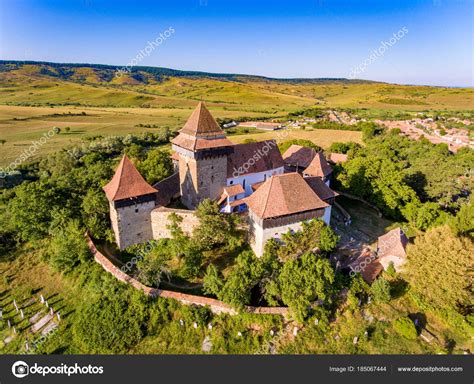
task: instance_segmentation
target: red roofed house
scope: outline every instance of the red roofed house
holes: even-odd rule
[[[103,189],[109,201],[110,213],[111,220],[117,243],[120,249],[124,249],[130,245],[147,241],[152,238],[151,216],[151,212],[155,207],[155,203],[158,191],[146,182],[125,154],[121,160],[112,179]]]
[[[328,163],[325,158],[322,152],[317,152],[315,156],[307,168],[303,172],[304,177],[319,177],[325,182],[328,187],[330,183],[329,177],[332,173],[332,167]]]
[[[283,155],[284,164],[287,172],[301,172],[308,167],[313,159],[316,155],[317,151],[315,149],[298,145],[293,144],[287,149]]]
[[[244,200],[245,195],[245,191],[240,184],[235,184],[237,185],[233,185],[226,187],[224,187],[224,191],[221,197],[217,203],[222,207],[221,212],[229,213],[236,212],[243,212],[246,208],[246,204]]]
[[[365,248],[360,254],[355,257],[353,257],[348,260],[343,268],[344,269],[348,270],[351,277],[355,276],[358,273],[360,273],[365,282],[369,284],[372,284],[383,270],[383,267],[377,257],[376,253],[369,248]]]
[[[323,218],[325,211],[330,205],[321,200],[312,189],[298,173],[288,173],[271,177],[250,196],[245,199],[249,210],[250,236],[250,244],[255,253],[258,257],[262,256],[266,242],[272,238],[280,238],[281,235],[290,231],[297,231],[301,229],[301,222],[317,218]]]
[[[394,265],[395,270],[399,271],[407,259],[406,248],[408,243],[408,239],[402,229],[398,227],[379,237],[378,240],[377,253],[379,262],[386,271],[391,261]]]

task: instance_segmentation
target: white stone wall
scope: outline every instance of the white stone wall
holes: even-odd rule
[[[406,259],[403,259],[396,256],[390,255],[386,255],[388,256],[380,257],[378,260],[386,271],[388,267],[391,262],[393,262],[395,270],[399,273],[402,269],[402,268],[406,261]]]
[[[242,175],[235,177],[227,178],[227,186],[233,185],[240,184],[244,187],[244,179],[245,181],[245,188],[246,196],[252,195],[253,191],[251,187],[252,185],[257,183],[262,182],[274,175],[279,174],[284,174],[284,167],[280,167],[274,169],[263,172],[254,173]]]
[[[170,238],[171,236],[169,229],[166,227],[170,224],[169,215],[174,213],[183,218],[181,225],[181,227],[184,233],[190,236],[194,228],[198,225],[199,221],[195,215],[194,211],[167,208],[163,207],[160,207],[153,210],[151,214],[152,237],[157,240],[163,238]]]
[[[263,254],[265,245],[268,240],[273,238],[280,239],[282,235],[286,233],[291,230],[295,232],[301,230],[302,226],[302,222],[299,222],[287,225],[272,228],[268,228],[264,229],[250,218],[250,245],[257,257],[261,257]]]
[[[133,244],[143,243],[152,239],[153,238],[150,213],[155,207],[155,202],[153,201],[115,209],[111,203],[110,214],[112,225],[115,235],[117,244],[120,249],[124,249]]]
[[[323,221],[329,226],[330,224],[331,215],[332,205],[327,206],[324,211]]]

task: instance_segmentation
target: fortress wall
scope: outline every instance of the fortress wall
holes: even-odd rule
[[[183,232],[187,235],[191,235],[194,228],[198,225],[199,221],[195,215],[194,211],[187,210],[175,209],[163,207],[159,207],[151,211],[151,225],[153,237],[154,239],[169,238],[171,237],[170,230],[166,227],[170,224],[169,217],[170,214],[174,213],[183,218],[181,225]]]
[[[185,305],[193,305],[208,306],[212,312],[216,314],[225,313],[232,315],[239,313],[233,308],[224,302],[214,299],[201,296],[185,294],[178,292],[148,287],[129,275],[122,271],[98,250],[90,237],[86,234],[86,238],[90,251],[94,256],[94,260],[103,267],[103,269],[110,273],[116,278],[121,281],[132,286],[141,291],[148,296],[155,297],[162,297],[176,300]],[[249,313],[260,314],[288,316],[288,308],[284,307],[258,307],[246,306],[245,311]]]

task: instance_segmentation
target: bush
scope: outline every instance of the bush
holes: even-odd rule
[[[411,340],[415,340],[418,336],[416,328],[413,322],[410,318],[406,317],[401,317],[403,318],[396,319],[393,324],[394,328],[399,335],[404,337],[407,339]]]
[[[382,277],[380,277],[372,284],[371,288],[371,292],[373,296],[375,301],[380,302],[386,303],[391,300],[390,289],[390,283]]]
[[[50,258],[50,262],[57,271],[68,273],[72,272],[78,265],[87,261],[91,257],[90,252],[84,237],[84,230],[79,225],[77,221],[70,221],[65,228],[60,229],[54,236],[50,243],[48,251]]]

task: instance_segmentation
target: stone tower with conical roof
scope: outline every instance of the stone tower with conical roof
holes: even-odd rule
[[[206,107],[201,101],[189,118],[177,137],[172,140],[172,146],[179,156],[179,170],[181,199],[183,204],[190,209],[195,209],[205,198],[218,199],[221,195],[227,181],[227,156],[233,152],[233,143],[228,140],[224,132],[219,126]]]
[[[145,242],[153,238],[151,220],[151,212],[155,207],[156,203],[156,195],[158,191],[146,182],[125,154],[120,162],[112,179],[103,189],[109,202],[110,212],[110,217],[117,244],[121,250],[131,245]]]

